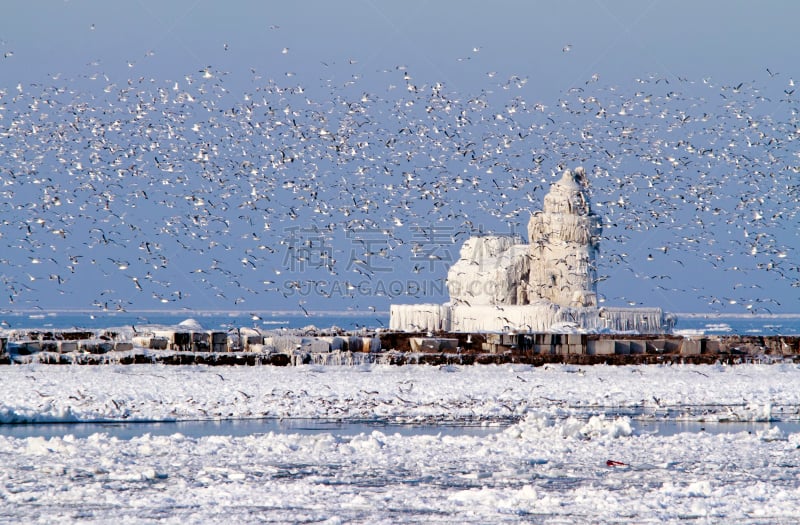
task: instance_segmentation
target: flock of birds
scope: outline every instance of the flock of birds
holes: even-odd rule
[[[598,270],[602,300],[610,304],[649,304],[688,310],[797,311],[800,296],[798,110],[792,80],[769,71],[763,79],[725,85],[706,79],[642,77],[622,86],[603,85],[596,76],[551,102],[524,100],[526,76],[499,79],[492,72],[474,93],[458,93],[439,82],[415,78],[406,67],[398,66],[369,75],[354,75],[346,82],[325,81],[304,87],[295,75],[270,79],[253,70],[244,84],[211,67],[169,79],[134,77],[114,80],[97,71],[75,79],[55,74],[40,83],[0,86],[0,277],[5,308],[91,307],[111,311],[171,304],[177,308],[286,309],[386,308],[390,302],[447,300],[442,283],[464,240],[479,233],[524,233],[530,215],[563,169],[584,165],[592,206],[605,221]]]

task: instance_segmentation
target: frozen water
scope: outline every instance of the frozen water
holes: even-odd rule
[[[222,367],[149,365],[59,366],[34,364],[3,367],[4,394],[0,400],[0,423],[129,420],[153,421],[269,417],[304,418],[387,418],[395,421],[488,420],[520,417],[532,410],[562,417],[585,413],[587,409],[645,409],[672,417],[685,411],[687,419],[750,421],[800,419],[800,392],[796,387],[800,378],[800,368],[791,364],[735,366],[686,365],[666,366],[585,367],[548,365],[540,368],[520,365],[492,366],[449,366],[445,367],[374,365],[341,366],[301,365],[294,367]],[[689,410],[706,406],[704,414]]]
[[[568,366],[396,367],[377,365],[351,367],[231,368],[144,366],[62,367],[30,365],[4,367],[1,412],[4,421],[68,421],[274,417],[378,417],[398,421],[516,419],[508,429],[485,436],[413,435],[375,431],[354,435],[279,433],[193,438],[182,435],[144,435],[126,441],[98,433],[88,437],[20,438],[0,437],[0,522],[68,521],[105,523],[123,516],[128,522],[216,523],[236,521],[413,523],[582,522],[606,523],[701,522],[793,523],[800,519],[798,446],[800,435],[782,430],[780,420],[798,418],[800,368],[785,365],[580,367]],[[652,435],[637,430],[637,420],[607,417],[602,412],[626,407],[707,420],[774,420],[769,430],[752,433]],[[598,413],[589,419],[576,417],[589,409]]]
[[[533,415],[503,432],[485,437],[405,436],[374,431],[340,439],[330,435],[268,434],[241,437],[142,436],[125,442],[99,433],[84,439],[64,438],[18,440],[0,437],[2,516],[7,521],[30,522],[40,518],[103,523],[124,515],[132,522],[163,520],[173,523],[215,523],[237,521],[313,521],[389,523],[442,523],[553,522],[676,523],[689,519],[705,522],[793,523],[798,519],[796,454],[798,435],[783,436],[778,429],[761,435],[738,434],[728,435],[685,434],[664,438],[633,434],[628,420],[568,420],[554,424]]]

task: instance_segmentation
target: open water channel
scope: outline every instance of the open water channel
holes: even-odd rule
[[[259,419],[177,421],[150,421],[0,424],[0,435],[17,438],[40,437],[49,438],[71,435],[77,438],[84,438],[97,433],[102,433],[114,438],[125,440],[145,435],[170,435],[178,433],[193,438],[208,436],[229,436],[238,437],[265,433],[304,434],[328,433],[337,436],[351,436],[379,431],[385,434],[399,434],[404,436],[423,435],[484,436],[503,431],[515,422],[508,420],[485,423],[441,422],[421,424],[398,423],[378,420],[288,419],[263,418]],[[633,419],[632,424],[634,432],[667,436],[688,432],[729,433],[766,431],[776,425],[786,432],[800,432],[800,421],[741,422],[737,421],[714,422],[667,419]],[[606,417],[615,417],[607,413]]]

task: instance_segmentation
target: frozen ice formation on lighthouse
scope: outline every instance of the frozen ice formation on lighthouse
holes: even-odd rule
[[[442,305],[421,304],[411,305],[391,305],[390,329],[415,331],[494,332],[537,332],[562,331],[566,328],[584,332],[617,331],[648,333],[667,333],[675,322],[671,316],[665,316],[660,308],[598,308],[595,264],[602,227],[600,217],[593,213],[585,191],[587,183],[583,168],[578,167],[574,172],[566,170],[545,196],[543,210],[532,213],[528,227],[530,243],[524,245],[518,237],[489,235],[469,238],[462,246],[459,259],[448,271],[447,286],[451,301]]]
[[[535,297],[547,300],[562,306],[597,306],[595,261],[602,229],[600,218],[591,212],[590,204],[579,181],[585,181],[585,172],[579,166],[574,175],[567,169],[559,181],[552,185],[550,192],[545,196],[543,211],[532,214],[528,227],[530,243],[531,265],[528,291]]]

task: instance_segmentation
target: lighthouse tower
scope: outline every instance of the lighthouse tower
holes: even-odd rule
[[[390,330],[473,333],[490,332],[515,333],[548,333],[561,330],[563,326],[588,332],[617,331],[648,333],[670,333],[675,317],[666,314],[658,307],[634,308],[608,306],[598,307],[596,269],[595,264],[602,230],[601,219],[592,212],[588,198],[585,172],[581,167],[573,171],[564,171],[561,178],[553,184],[544,199],[543,210],[532,213],[528,226],[529,241],[526,245],[513,236],[486,235],[468,238],[462,247],[459,260],[452,265],[448,273],[447,284],[450,301],[443,304],[399,304],[391,306]]]
[[[562,306],[575,307],[597,306],[595,261],[602,229],[600,218],[592,213],[589,201],[583,190],[584,170],[579,167],[574,173],[568,170],[564,171],[562,178],[552,185],[549,193],[545,196],[543,210],[533,213],[528,226],[530,254],[530,270],[528,282],[528,297],[538,297]]]

